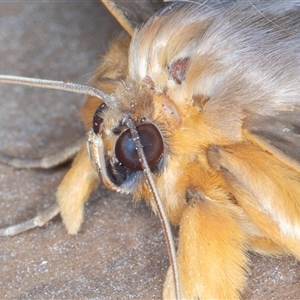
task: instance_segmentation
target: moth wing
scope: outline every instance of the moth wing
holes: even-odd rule
[[[156,12],[160,9],[165,6],[163,0],[132,0],[128,1],[116,0],[102,0],[103,3],[110,12],[117,20],[126,31],[131,35],[133,34],[135,28],[144,22]]]
[[[297,171],[300,171],[300,108],[297,108],[292,111],[284,111],[276,112],[275,115],[269,116],[257,114],[252,114],[245,119],[243,126],[243,133],[246,138],[259,146],[263,149],[273,154],[274,155],[285,164],[288,165]]]
[[[243,125],[243,135],[252,143],[238,143],[222,146],[213,145],[208,148],[207,155],[209,163],[213,168],[218,169],[229,190],[239,204],[262,233],[266,237],[296,257],[300,258],[299,250],[300,244],[300,207],[299,203],[300,195],[300,157],[299,153],[300,139],[300,110],[296,108],[292,111],[277,111],[270,115],[249,114],[245,119]],[[264,253],[275,253],[278,249],[265,240],[256,238],[252,240],[253,249],[258,249]],[[251,235],[255,238],[261,234],[252,227]]]
[[[299,246],[300,248],[300,209],[299,205],[300,193],[300,186],[299,173],[289,168],[285,168],[276,158],[252,144],[242,143],[241,144],[225,146],[211,146],[208,151],[208,158],[212,166],[217,167],[228,188],[238,205],[246,213],[241,221],[243,228],[247,228],[250,243],[254,250],[262,253],[277,254],[281,252],[289,253],[300,259]]]

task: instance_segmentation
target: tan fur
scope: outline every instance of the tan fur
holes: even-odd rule
[[[243,288],[245,281],[245,274],[247,269],[244,245],[246,240],[245,235],[232,217],[227,208],[213,201],[199,201],[199,199],[190,199],[185,209],[182,217],[179,238],[178,260],[180,273],[180,279],[182,291],[182,297],[185,299],[190,299],[195,297],[195,295],[200,295],[204,299],[233,299],[238,298],[240,292]],[[165,285],[165,294],[169,288]],[[164,295],[167,298],[172,297]]]
[[[78,231],[83,221],[83,214],[84,204],[88,199],[91,193],[95,188],[98,182],[98,176],[92,166],[87,150],[87,146],[84,144],[81,150],[75,159],[70,170],[64,178],[57,191],[57,200],[59,205],[62,218],[69,234],[76,234]],[[93,85],[107,93],[112,93],[125,77],[127,72],[128,62],[128,50],[130,38],[123,38],[113,44],[99,66],[95,71],[95,76],[90,80]],[[102,101],[98,98],[89,96],[81,111],[81,118],[87,129],[91,127],[94,113]]]
[[[130,37],[122,38],[120,36],[120,39],[114,42],[107,53],[102,59],[98,67],[95,71],[93,76],[90,81],[90,85],[91,85],[107,93],[112,93],[116,90],[117,86],[121,85],[121,82],[124,81],[128,73],[128,50],[130,42]],[[88,97],[88,98],[81,110],[80,116],[82,121],[87,129],[90,129],[92,126],[92,122],[95,111],[101,102],[100,98],[92,97]]]
[[[98,177],[92,166],[87,151],[85,144],[75,159],[70,170],[65,176],[57,191],[57,199],[60,209],[61,216],[69,234],[76,234],[78,231],[83,221],[84,204],[88,199],[91,193],[97,185]]]
[[[128,55],[129,39],[116,41],[96,71],[90,84],[108,93],[114,93],[116,100],[105,114],[99,135],[108,154],[110,164],[115,163],[114,146],[119,135],[112,131],[116,128],[122,129],[123,114],[129,113],[136,125],[142,120],[155,124],[159,128],[164,140],[164,152],[159,172],[154,172],[154,180],[164,204],[168,217],[173,224],[180,225],[178,259],[183,299],[237,299],[242,292],[246,281],[247,263],[247,249],[270,255],[278,255],[285,252],[300,259],[300,174],[288,164],[278,159],[270,149],[260,148],[253,137],[249,139],[242,127],[245,119],[251,117],[251,113],[277,115],[282,111],[297,110],[300,99],[300,57],[298,49],[300,38],[295,26],[297,14],[290,10],[285,17],[279,18],[279,25],[270,22],[274,14],[283,12],[287,9],[283,6],[277,10],[267,5],[256,8],[262,10],[261,15],[250,6],[247,14],[239,9],[244,9],[245,2],[224,10],[219,6],[185,5],[183,9],[175,8],[165,15],[155,17],[134,34]],[[82,222],[83,205],[95,186],[97,173],[93,170],[85,146],[77,157],[58,190],[58,199],[63,219],[69,233],[76,234]],[[142,176],[139,172],[130,191],[136,200],[144,199],[150,203],[155,212],[156,206]],[[91,128],[94,112],[102,100],[89,97],[82,110],[81,116],[86,127]],[[164,288],[164,299],[175,297],[171,270],[169,270]],[[121,186],[114,189],[123,192],[129,191]],[[268,28],[272,34],[267,35],[264,28]]]

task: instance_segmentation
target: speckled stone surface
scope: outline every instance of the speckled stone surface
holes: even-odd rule
[[[86,206],[86,219],[78,236],[67,235],[60,218],[56,217],[47,227],[33,230],[11,238],[0,238],[0,299],[160,299],[162,286],[168,263],[168,259],[160,223],[147,206],[143,204],[135,205],[130,197],[113,193],[100,186]],[[118,26],[98,1],[39,1],[33,2],[19,1],[17,2],[0,2],[0,73],[5,74],[29,76],[82,83],[87,82],[101,55],[113,37],[117,36],[120,30]],[[16,156],[36,158],[53,153],[84,135],[84,131],[77,117],[77,113],[83,101],[82,97],[71,94],[32,88],[0,84],[0,151]],[[55,190],[68,169],[68,165],[50,170],[19,170],[0,164],[0,226],[4,227],[31,218],[55,201]],[[249,285],[243,299],[300,299],[300,264],[292,258],[274,259],[251,255],[251,273],[249,277]]]

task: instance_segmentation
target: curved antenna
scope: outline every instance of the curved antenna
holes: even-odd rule
[[[179,275],[178,266],[176,256],[176,250],[174,241],[169,221],[168,220],[160,197],[155,185],[149,166],[147,162],[139,136],[133,122],[128,115],[125,115],[124,122],[130,130],[132,136],[134,141],[141,164],[143,168],[147,183],[155,201],[157,207],[158,213],[164,232],[170,261],[173,272],[176,297],[177,300],[181,299]],[[112,95],[107,94],[95,88],[84,85],[76,84],[68,82],[47,80],[16,76],[0,75],[0,82],[7,83],[54,89],[94,96],[103,100],[107,103],[111,103],[114,99]],[[45,225],[45,224],[59,213],[59,208],[57,204],[54,204],[47,209],[42,215],[25,222],[6,228],[0,229],[0,236],[14,235],[20,233],[29,229]]]
[[[151,171],[147,162],[139,136],[135,126],[131,118],[127,114],[124,118],[124,123],[129,129],[136,147],[137,152],[146,178],[146,181],[154,199],[156,204],[159,217],[164,231],[168,252],[169,258],[173,272],[174,282],[175,287],[176,299],[177,300],[181,299],[180,285],[179,276],[178,266],[176,256],[176,252],[175,245],[172,233],[170,224],[167,218],[165,210],[161,199],[159,194],[157,190],[152,176]]]
[[[103,100],[108,104],[112,101],[112,96],[101,91],[95,88],[89,86],[77,84],[69,82],[58,81],[50,80],[40,79],[25,77],[18,76],[0,75],[0,82],[13,84],[17,84],[30,86],[60,90],[94,96]]]
[[[105,93],[95,88],[84,85],[77,84],[69,82],[57,81],[15,76],[0,75],[0,82],[5,83],[15,84],[60,90],[94,96],[104,101],[109,104],[113,102],[113,96]],[[18,224],[5,228],[0,228],[0,236],[12,236],[28,230],[34,228],[43,226],[57,215],[59,214],[59,206],[55,203],[34,218]],[[26,161],[12,158],[4,154],[0,153],[0,161],[7,163],[16,167],[43,167],[47,168],[55,165],[55,164],[60,162],[61,154],[52,156],[42,160],[38,160]],[[72,146],[67,154],[73,155],[74,150]]]

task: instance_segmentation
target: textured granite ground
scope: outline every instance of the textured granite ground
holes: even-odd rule
[[[136,206],[130,198],[110,192],[100,186],[86,206],[86,220],[78,236],[68,236],[59,217],[50,222],[47,227],[29,231],[14,238],[0,238],[0,294],[2,299],[150,299],[160,298],[162,285],[168,262],[162,231],[158,220],[146,205],[142,204]],[[85,83],[96,66],[100,56],[108,44],[108,40],[117,35],[120,29],[107,12],[98,1],[46,1],[34,2],[22,1],[0,2],[0,73],[7,74],[29,76]],[[40,157],[62,148],[84,134],[82,127],[76,115],[82,102],[82,97],[71,94],[0,84],[0,151],[23,157]],[[68,169],[68,165],[50,170],[17,170],[8,166],[0,165],[0,226],[2,227],[31,218],[55,201],[54,194],[57,186]],[[291,258],[273,259],[251,255],[251,272],[245,299],[298,299],[300,294],[300,264]]]

